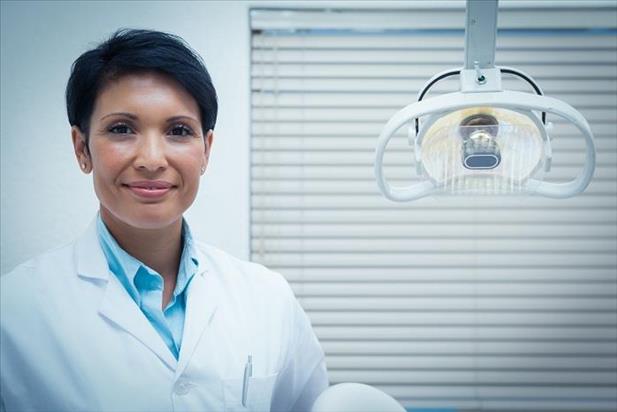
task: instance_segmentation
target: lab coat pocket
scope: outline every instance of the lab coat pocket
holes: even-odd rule
[[[263,412],[270,411],[270,407],[275,383],[276,383],[277,373],[271,375],[250,377],[248,380],[245,402],[243,406],[243,379],[223,379],[223,389],[225,408],[225,412],[244,412],[248,411],[255,412]]]

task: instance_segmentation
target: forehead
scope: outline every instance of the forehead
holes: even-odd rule
[[[192,96],[183,86],[170,76],[154,72],[144,72],[140,73],[130,73],[121,75],[107,81],[99,92],[95,102],[94,113],[103,116],[105,112],[116,111],[124,111],[144,115],[150,113],[155,115],[159,114],[188,115],[200,120],[198,104]]]

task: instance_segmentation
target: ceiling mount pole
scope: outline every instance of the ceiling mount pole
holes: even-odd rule
[[[465,44],[465,69],[477,70],[494,68],[495,64],[495,53],[497,29],[497,22],[498,0],[467,0],[466,9]]]

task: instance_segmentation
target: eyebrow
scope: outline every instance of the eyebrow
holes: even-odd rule
[[[171,122],[169,123],[179,120],[186,119],[191,120],[198,123],[200,122],[196,119],[192,117],[183,115],[179,115],[181,116],[174,116],[170,118],[167,119],[167,122]]]
[[[139,118],[136,115],[128,112],[114,112],[101,117],[100,121],[101,120],[111,116],[120,115],[128,117],[132,119],[132,120],[136,120]],[[172,123],[172,122],[184,119],[188,119],[198,123],[200,122],[196,119],[190,116],[182,115],[178,115],[180,116],[175,116],[171,117],[166,120],[167,123]]]
[[[108,117],[118,115],[122,115],[130,118],[134,120],[136,120],[138,117],[135,115],[131,113],[125,112],[114,112],[101,117],[100,120],[102,120]]]

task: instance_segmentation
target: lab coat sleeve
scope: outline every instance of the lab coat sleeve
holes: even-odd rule
[[[306,384],[304,385],[304,389],[300,396],[293,406],[290,410],[295,411],[309,411],[316,399],[329,385],[325,360],[322,360],[315,368]]]
[[[276,387],[271,405],[271,412],[308,412],[315,400],[329,385],[324,353],[312,329],[309,319],[290,290],[291,300],[290,304],[291,310],[291,324],[290,337],[285,364],[279,374]]]

